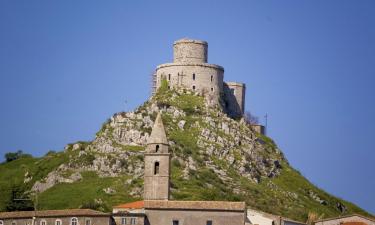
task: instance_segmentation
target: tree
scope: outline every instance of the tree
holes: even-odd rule
[[[255,125],[259,124],[259,119],[258,117],[253,115],[250,111],[246,111],[244,117],[245,121],[249,124],[251,125]]]
[[[34,208],[33,201],[28,197],[30,196],[25,195],[26,189],[23,185],[17,184],[12,184],[10,188],[8,196],[8,199],[5,206],[6,211],[29,211],[34,210]]]
[[[23,155],[23,151],[21,150],[19,150],[15,152],[9,152],[5,154],[5,156],[6,162],[10,162],[16,160],[22,156]]]

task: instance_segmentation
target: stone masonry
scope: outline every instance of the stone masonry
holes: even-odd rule
[[[182,39],[174,42],[174,58],[173,63],[167,63],[157,66],[155,77],[155,90],[160,87],[162,80],[165,79],[168,81],[169,88],[180,87],[195,91],[205,96],[215,105],[219,103],[220,97],[224,100],[227,113],[232,117],[240,117],[243,115],[245,106],[245,84],[236,82],[224,83],[224,68],[218,65],[213,64],[209,64],[207,60],[208,56],[208,45],[206,41],[187,39]]]

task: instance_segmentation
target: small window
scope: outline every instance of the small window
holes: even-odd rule
[[[211,92],[215,91],[214,90],[214,88],[211,88]]]
[[[206,223],[206,225],[212,225],[213,224],[211,220],[208,220]]]
[[[171,74],[168,74],[168,80],[171,80]]]
[[[41,220],[40,223],[40,225],[47,225],[47,224],[46,220]]]
[[[78,219],[76,217],[72,217],[74,218],[71,218],[71,225],[78,225]]]
[[[134,225],[135,223],[136,225],[136,218],[131,218],[130,220],[130,224]]]
[[[156,145],[155,152],[158,152],[160,147],[159,145]]]
[[[13,225],[17,225],[17,222],[16,221],[12,221],[11,225],[12,224]]]
[[[154,175],[160,174],[159,173],[159,162],[155,162],[154,167]]]
[[[0,221],[0,225],[4,225],[4,223],[1,219]]]
[[[91,221],[92,220],[88,219],[85,221],[85,225],[91,225]]]
[[[211,83],[213,80],[213,76],[211,74]]]
[[[192,86],[193,90],[195,90],[196,89],[195,85]]]
[[[193,80],[195,80],[196,79],[195,72],[193,75]]]
[[[123,217],[122,219],[121,217],[121,224],[123,225],[127,224],[127,218]]]
[[[172,225],[179,225],[179,221],[177,220],[173,220],[173,221]]]
[[[62,221],[59,219],[58,218],[55,222],[55,225],[62,225]]]

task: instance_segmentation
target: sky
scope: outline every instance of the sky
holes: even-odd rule
[[[0,162],[6,152],[21,150],[39,157],[51,150],[60,151],[68,143],[93,140],[102,123],[116,112],[133,110],[150,97],[151,75],[157,65],[172,61],[172,45],[175,40],[186,37],[208,41],[208,62],[225,67],[225,80],[245,82],[247,86],[246,109],[259,117],[264,124],[264,115],[268,115],[267,135],[274,139],[292,166],[298,170],[314,184],[334,195],[350,201],[375,214],[375,159],[374,138],[375,116],[375,1],[370,0],[260,1],[80,1],[74,0],[56,1],[0,0]]]

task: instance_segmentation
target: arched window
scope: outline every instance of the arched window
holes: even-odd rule
[[[211,74],[211,83],[213,80],[213,76]]]
[[[60,219],[56,219],[55,221],[55,225],[62,225],[62,220]]]
[[[76,217],[72,217],[74,218],[71,218],[71,225],[78,225],[78,219]]]
[[[171,74],[168,74],[168,80],[171,80]]]
[[[196,89],[195,85],[192,86],[193,90],[195,90]]]
[[[160,174],[159,173],[159,169],[160,165],[159,167],[159,162],[155,162],[154,167],[154,175]]]
[[[158,152],[160,147],[158,146],[160,145],[156,145],[155,152]]]
[[[0,225],[4,225],[4,223],[1,219],[0,221]]]
[[[195,72],[193,75],[193,80],[195,80],[196,76],[195,77]]]
[[[211,86],[211,92],[215,91],[214,90],[213,86],[212,88]]]
[[[47,225],[46,219],[45,221],[44,219],[40,221],[40,225]]]
[[[91,225],[91,219],[86,219],[85,224],[86,225]]]

